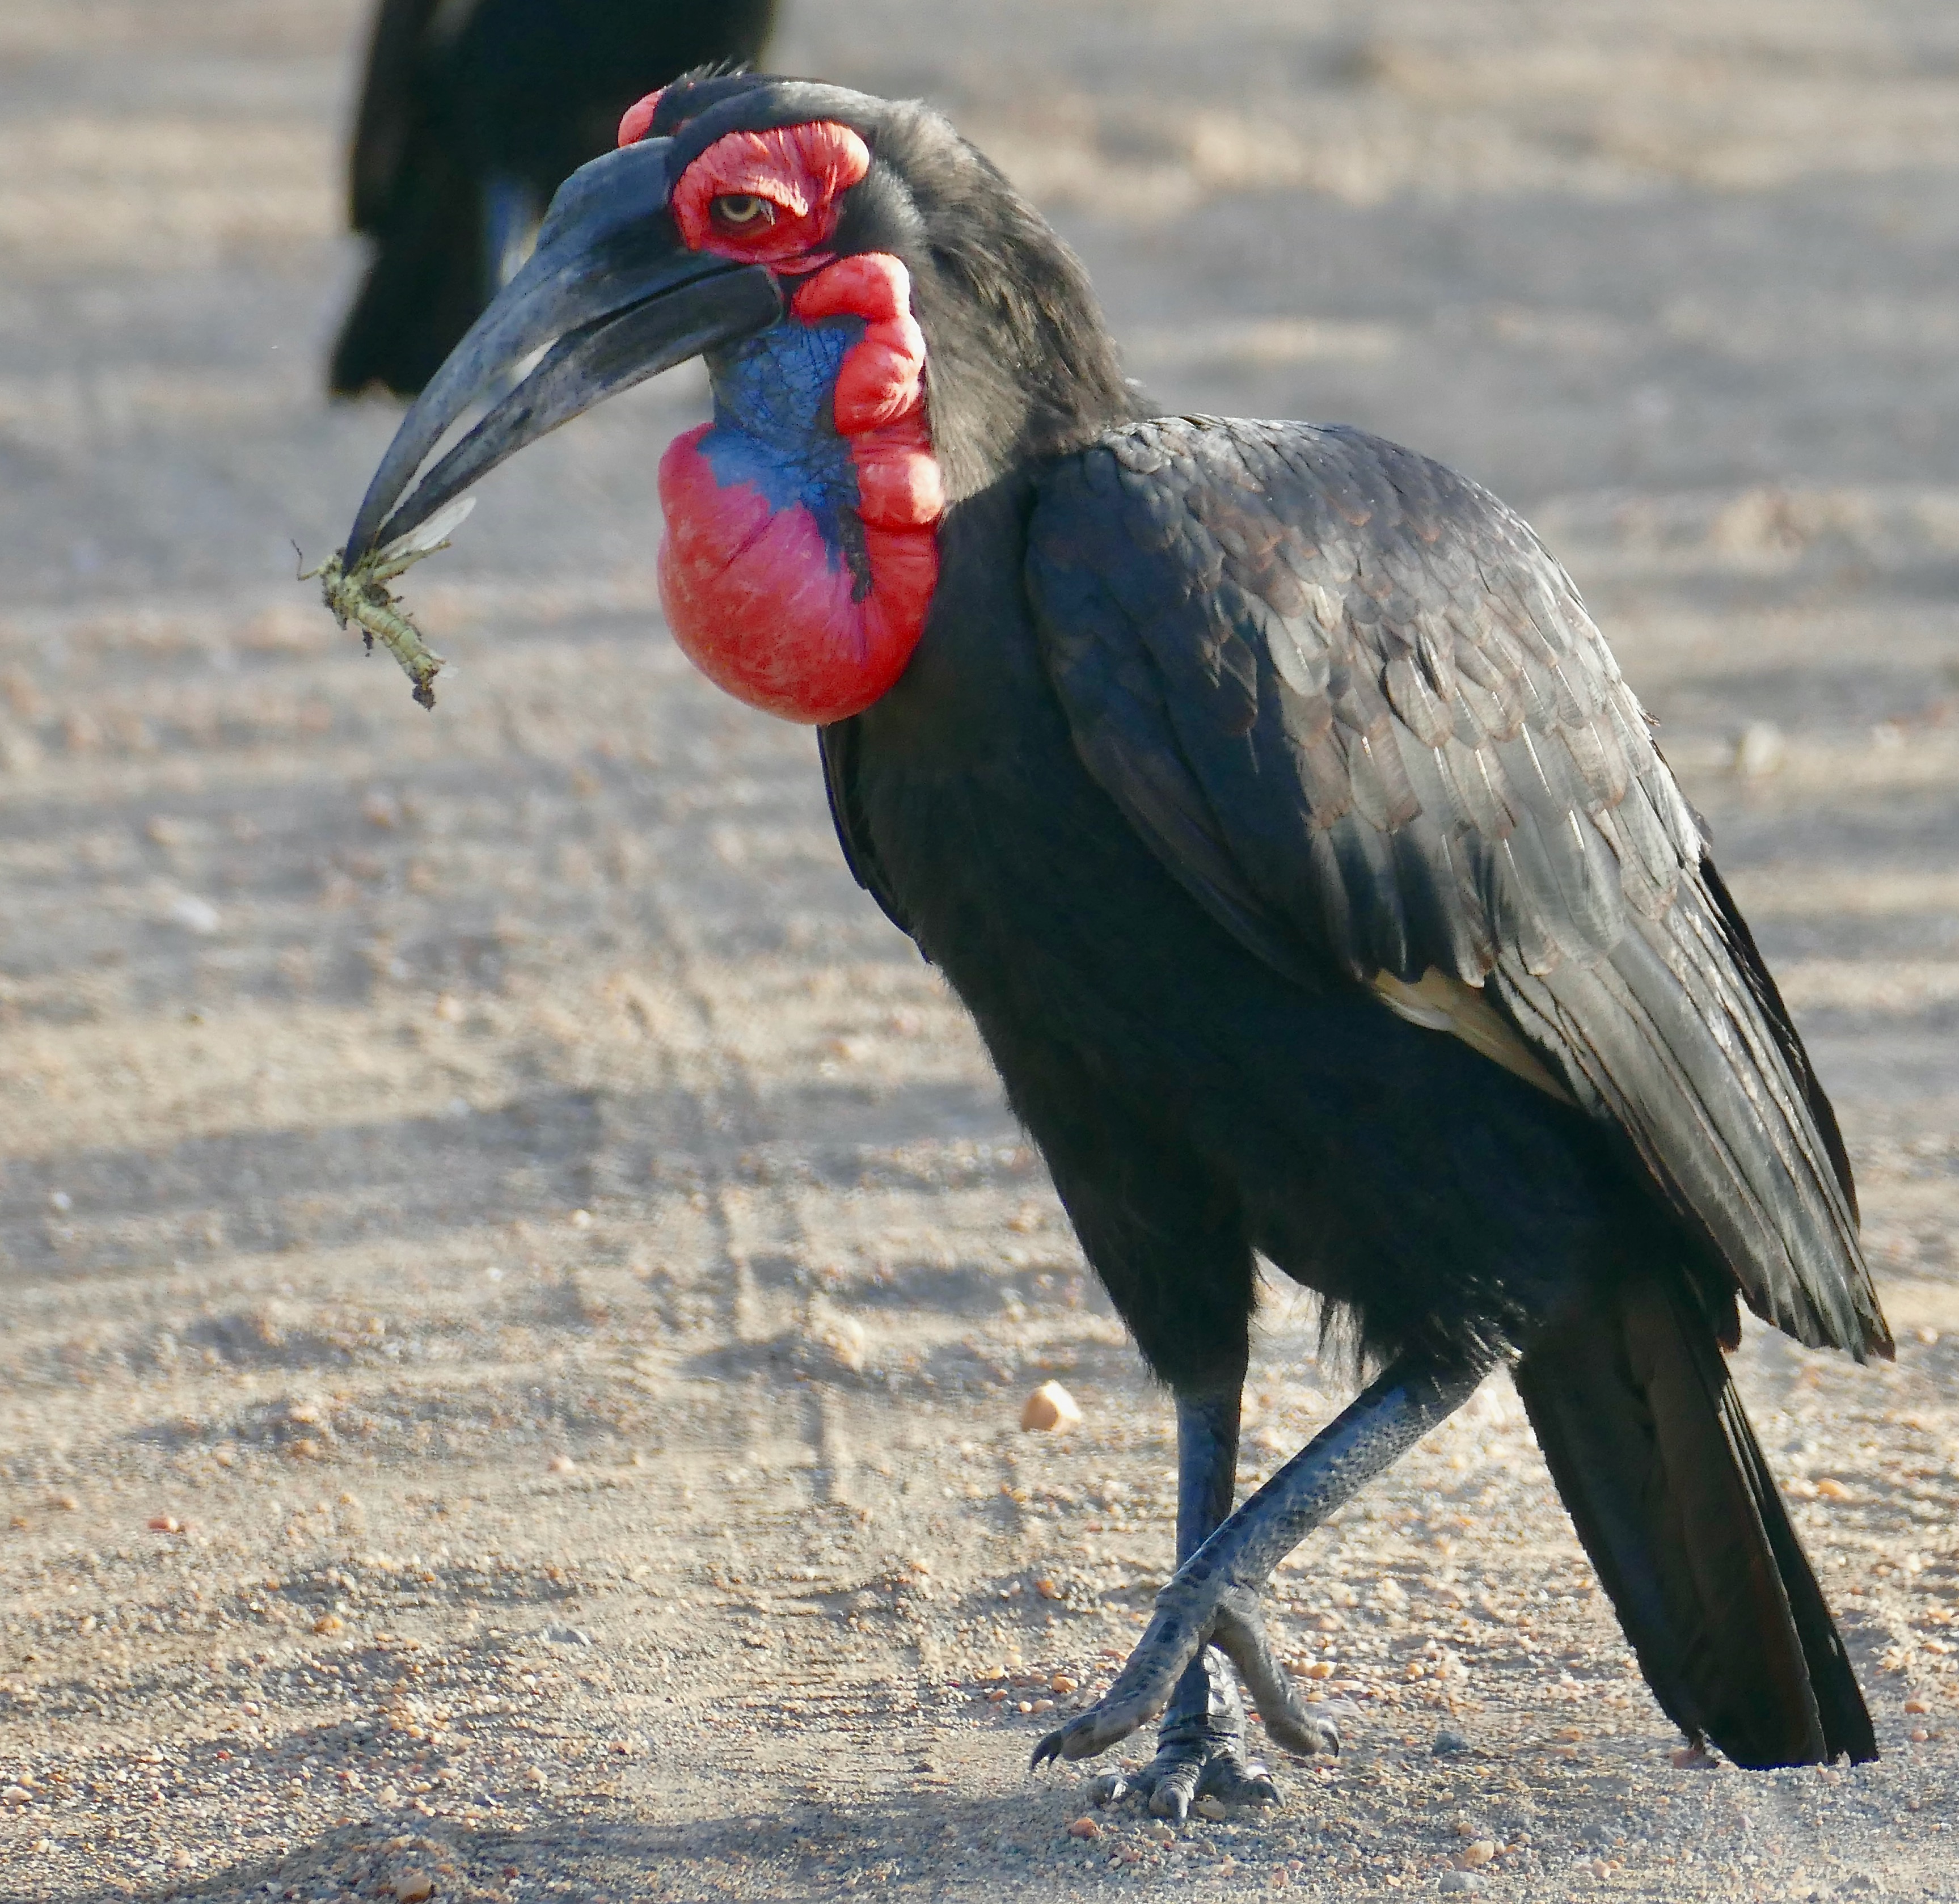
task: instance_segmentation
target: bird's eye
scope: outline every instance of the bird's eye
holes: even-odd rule
[[[774,220],[776,207],[768,199],[756,195],[735,194],[719,195],[711,201],[710,214],[714,223],[723,230],[750,232],[766,229]]]

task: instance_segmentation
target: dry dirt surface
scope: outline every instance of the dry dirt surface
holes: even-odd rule
[[[1843,1110],[1899,1359],[1864,1371],[1751,1330],[1742,1379],[1868,1688],[1885,1756],[1872,1768],[1762,1775],[1677,1766],[1502,1378],[1278,1576],[1287,1646],[1348,1738],[1338,1764],[1284,1765],[1285,1810],[1167,1827],[1087,1808],[1082,1769],[1030,1775],[1034,1737],[1109,1677],[1163,1579],[1171,1542],[1171,1420],[1094,1284],[956,1008],[840,867],[808,738],[719,699],[676,658],[656,611],[652,457],[703,401],[697,375],[614,403],[496,476],[462,541],[408,589],[456,668],[431,717],[291,579],[342,532],[394,415],[321,399],[321,353],[358,263],[338,227],[339,147],[360,22],[351,0],[5,0],[0,52],[0,1898],[470,1900],[1416,1894],[1675,1900],[1959,1896],[1959,12],[1946,0],[792,0],[780,64],[940,101],[1039,195],[1088,258],[1136,368],[1169,405],[1354,420],[1444,455],[1529,511],[1577,576],[1653,709]],[[1290,1453],[1346,1392],[1300,1302],[1274,1287],[1257,1350],[1246,1481]],[[1072,1433],[1021,1433],[1022,1398],[1052,1378],[1082,1404]]]

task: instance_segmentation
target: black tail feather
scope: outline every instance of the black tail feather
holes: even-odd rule
[[[1877,1756],[1871,1722],[1838,1633],[1731,1382],[1714,1331],[1680,1277],[1658,1275],[1596,1293],[1535,1340],[1515,1370],[1517,1385],[1557,1487],[1660,1706],[1688,1737],[1711,1741],[1739,1765],[1761,1768]]]

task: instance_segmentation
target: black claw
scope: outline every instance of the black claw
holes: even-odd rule
[[[1120,1772],[1101,1774],[1090,1782],[1085,1794],[1089,1803],[1097,1807],[1105,1807],[1119,1804],[1128,1795],[1131,1789],[1131,1782],[1127,1774]]]
[[[1046,1734],[1034,1747],[1030,1762],[1030,1769],[1037,1769],[1046,1763],[1062,1756],[1064,1728]]]

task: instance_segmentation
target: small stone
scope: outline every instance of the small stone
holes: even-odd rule
[[[1064,1590],[1051,1578],[1042,1577],[1034,1582],[1037,1593],[1042,1599],[1057,1601],[1064,1598]]]
[[[1102,1826],[1091,1817],[1084,1814],[1073,1821],[1067,1826],[1067,1835],[1077,1839],[1093,1840],[1103,1836]]]
[[[1469,1741],[1463,1734],[1450,1728],[1443,1728],[1436,1733],[1431,1747],[1432,1756],[1442,1756],[1465,1752],[1470,1749]]]
[[[1923,1699],[1914,1697],[1906,1700],[1902,1709],[1907,1715],[1925,1715],[1930,1710],[1928,1703]]]
[[[79,1511],[80,1503],[78,1497],[71,1493],[62,1493],[52,1496],[50,1503],[51,1506],[60,1512],[72,1512]]]
[[[452,1023],[461,1023],[465,1015],[465,1010],[461,1001],[452,994],[443,993],[437,998],[433,1008],[434,1015],[443,1022]]]
[[[338,1615],[331,1613],[325,1613],[316,1618],[313,1625],[313,1630],[316,1635],[326,1636],[339,1633],[344,1629],[344,1622]]]
[[[1067,1388],[1057,1382],[1051,1380],[1041,1385],[1027,1397],[1021,1414],[1021,1426],[1024,1432],[1062,1432],[1081,1423],[1084,1417],[1081,1408]]]
[[[547,1629],[545,1636],[551,1643],[561,1645],[592,1646],[595,1642],[592,1635],[587,1630],[570,1625],[556,1625]]]
[[[176,1517],[166,1514],[157,1514],[151,1517],[147,1524],[149,1531],[167,1534],[176,1534],[182,1531],[182,1525]]]
[[[571,1213],[569,1220],[572,1227],[582,1230],[592,1227],[594,1220],[588,1209],[579,1208]]]
[[[1066,1696],[1078,1690],[1078,1682],[1066,1673],[1057,1672],[1051,1677],[1049,1683],[1051,1690],[1058,1696]],[[1908,1705],[1907,1710],[1912,1709]],[[1919,1709],[1924,1710],[1922,1706]]]
[[[1214,1794],[1205,1794],[1196,1799],[1191,1809],[1196,1816],[1209,1822],[1222,1822],[1228,1815],[1227,1808],[1223,1801]]]
[[[436,1887],[433,1875],[427,1871],[418,1869],[403,1874],[395,1880],[392,1887],[393,1894],[399,1904],[421,1904],[431,1896]]]
[[[1683,1745],[1673,1749],[1669,1755],[1669,1762],[1676,1769],[1706,1769],[1713,1768],[1719,1763],[1704,1747],[1694,1745]]]
[[[1465,1845],[1451,1861],[1454,1867],[1459,1870],[1472,1870],[1489,1864],[1496,1857],[1497,1848],[1494,1842],[1488,1839],[1478,1839]]]
[[[1438,1890],[1448,1893],[1472,1893],[1481,1890],[1484,1887],[1484,1880],[1475,1874],[1463,1870],[1451,1869],[1442,1873],[1438,1883]]]
[[[1826,1477],[1818,1480],[1815,1484],[1816,1493],[1822,1497],[1839,1502],[1848,1502],[1854,1498],[1851,1490],[1841,1482],[1831,1477]]]
[[[169,907],[168,916],[173,923],[201,937],[213,935],[220,931],[222,916],[211,903],[195,895],[185,895],[175,900]]]
[[[552,1457],[548,1464],[549,1471],[556,1474],[568,1474],[576,1471],[577,1464],[575,1460],[567,1454],[560,1453]]]
[[[1745,779],[1764,779],[1778,771],[1786,757],[1786,743],[1781,731],[1771,722],[1756,722],[1745,727],[1736,741],[1733,764],[1736,776]]]
[[[30,1790],[19,1783],[11,1783],[0,1790],[0,1802],[16,1807],[26,1805],[31,1801],[33,1795]]]

